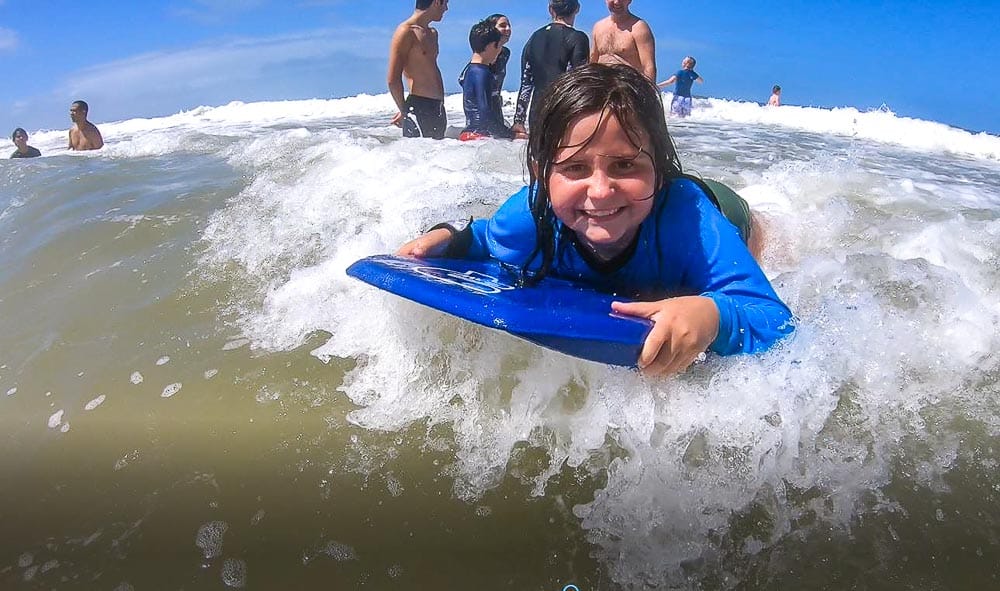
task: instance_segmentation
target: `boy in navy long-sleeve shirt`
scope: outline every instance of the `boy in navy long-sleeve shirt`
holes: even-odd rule
[[[463,141],[488,137],[508,138],[512,137],[511,131],[502,119],[498,119],[492,104],[492,99],[495,82],[495,78],[490,66],[497,58],[501,50],[501,34],[491,22],[484,20],[473,26],[470,32],[469,42],[473,53],[470,62],[462,72],[459,81],[463,88],[463,106],[467,123],[459,138]]]

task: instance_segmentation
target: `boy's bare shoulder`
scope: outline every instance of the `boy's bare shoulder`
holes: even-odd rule
[[[393,42],[395,43],[409,41],[415,39],[417,35],[417,31],[420,27],[412,22],[412,21],[408,19],[398,25],[395,30],[393,36]]]

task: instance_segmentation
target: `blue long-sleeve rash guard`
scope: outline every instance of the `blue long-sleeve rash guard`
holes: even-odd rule
[[[463,107],[467,121],[464,131],[501,138],[508,138],[512,136],[510,128],[507,127],[501,117],[498,121],[493,104],[493,92],[495,81],[494,75],[489,66],[483,64],[469,63],[460,78],[460,83],[463,87]]]
[[[578,248],[574,233],[555,221],[556,248],[550,274],[568,279],[581,280],[618,293],[646,301],[686,295],[700,295],[713,299],[720,312],[719,333],[709,349],[721,355],[760,352],[794,330],[791,312],[778,296],[739,236],[738,230],[724,217],[696,183],[679,177],[659,194],[650,215],[641,223],[632,254],[611,268],[596,269],[593,259]],[[536,239],[535,227],[529,207],[529,193],[526,187],[508,199],[491,218],[476,220],[470,225],[471,242],[465,258],[480,259],[495,258],[509,265],[521,267],[534,250]],[[534,270],[540,266],[540,255],[528,267]]]

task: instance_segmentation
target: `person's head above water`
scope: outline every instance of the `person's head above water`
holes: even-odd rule
[[[487,20],[483,20],[473,25],[470,31],[469,38],[470,47],[474,53],[483,54],[488,50],[494,60],[500,48],[502,35],[495,25]]]
[[[84,121],[86,121],[89,110],[88,104],[82,100],[75,100],[70,107],[70,115],[71,119],[74,123]]]
[[[553,17],[562,18],[568,18],[576,15],[580,9],[580,4],[579,0],[550,0],[549,5],[549,10]]]
[[[510,20],[505,14],[496,13],[489,16],[484,20],[490,23],[501,33],[501,46],[505,45],[510,40],[512,33],[512,26]]]
[[[442,20],[444,14],[448,8],[448,0],[416,0],[415,5],[415,9],[422,11],[430,11],[434,13],[430,15],[432,21],[438,21]]]
[[[24,129],[19,127],[19,128],[14,129],[11,135],[11,138],[14,143],[18,143],[18,140],[22,140],[26,142],[28,138],[28,134]]]
[[[656,189],[660,188],[672,178],[681,174],[681,166],[668,131],[660,93],[652,82],[634,69],[624,65],[589,64],[562,75],[547,89],[542,98],[542,104],[531,123],[532,127],[542,132],[531,135],[527,148],[527,157],[532,183],[538,182],[544,190],[553,165],[563,158],[556,153],[567,147],[568,129],[584,116],[597,114],[615,118],[633,146],[651,159],[656,175]]]
[[[557,218],[597,255],[608,259],[624,250],[653,206],[655,197],[666,184],[683,172],[668,130],[660,93],[649,79],[629,66],[590,64],[573,70],[559,77],[544,93],[541,106],[530,124],[540,132],[531,134],[526,148],[532,195],[531,208],[536,222],[537,246],[543,256],[542,275],[546,272],[554,253],[553,218]]]
[[[606,0],[606,5],[609,12],[613,15],[629,14],[629,8],[632,0]]]
[[[689,70],[694,68],[696,64],[696,59],[691,56],[686,56],[682,61],[681,65],[683,69],[689,69]]]

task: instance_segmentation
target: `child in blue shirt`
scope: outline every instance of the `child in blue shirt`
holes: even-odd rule
[[[459,81],[463,88],[463,105],[467,124],[458,138],[464,141],[491,137],[508,138],[512,137],[511,131],[502,119],[502,115],[498,116],[494,108],[493,94],[496,83],[495,76],[491,68],[501,52],[502,35],[493,22],[485,20],[474,25],[470,32],[469,40],[473,57],[460,76]]]
[[[572,71],[553,82],[531,124],[542,133],[532,134],[528,142],[529,186],[509,198],[492,217],[465,224],[443,224],[402,246],[396,254],[418,257],[448,256],[475,259],[494,258],[519,270],[524,283],[531,283],[548,274],[587,282],[642,301],[612,303],[613,312],[647,318],[654,322],[637,364],[646,374],[665,375],[683,371],[706,349],[723,355],[764,350],[793,329],[791,312],[780,300],[736,229],[720,212],[700,180],[684,175],[667,127],[657,86],[629,66],[591,64]]]
[[[703,83],[703,78],[694,71],[696,61],[692,56],[687,56],[682,61],[682,69],[665,81],[658,84],[658,87],[662,88],[676,83],[671,104],[671,115],[685,117],[691,115],[692,101],[691,89],[694,82]]]

